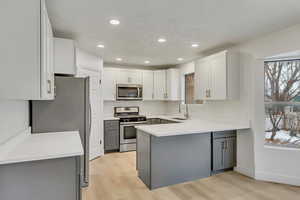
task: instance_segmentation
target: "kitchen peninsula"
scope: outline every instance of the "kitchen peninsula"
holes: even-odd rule
[[[139,177],[149,189],[155,189],[161,187],[207,177],[213,174],[215,170],[223,169],[215,163],[219,159],[222,164],[224,169],[228,166],[234,165],[236,153],[235,142],[231,138],[235,137],[235,130],[244,129],[248,129],[250,124],[230,123],[218,123],[209,121],[193,120],[185,120],[184,122],[173,124],[147,125],[137,126],[137,168]],[[232,156],[232,158],[226,158],[226,149]],[[220,139],[222,139],[221,145],[218,145]],[[221,153],[215,152],[221,149]],[[229,160],[226,164],[226,159]]]

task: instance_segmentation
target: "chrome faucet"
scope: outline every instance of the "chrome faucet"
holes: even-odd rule
[[[185,104],[185,108],[186,108],[184,116],[187,120],[188,119],[190,118],[189,113],[188,104]]]
[[[188,104],[184,104],[185,106],[184,118],[187,119],[189,119],[190,118]],[[179,108],[179,114],[183,113],[182,112],[181,105],[182,107],[183,102],[180,102],[179,105],[178,110]]]
[[[181,113],[181,106],[182,102],[180,100],[179,104],[179,108],[178,106],[179,112],[180,115]]]

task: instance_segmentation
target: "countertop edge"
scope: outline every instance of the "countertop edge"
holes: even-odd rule
[[[81,156],[81,152],[76,152],[78,153],[63,154],[59,154],[46,156],[42,156],[38,157],[38,156],[33,158],[29,157],[27,158],[25,157],[21,159],[15,159],[9,160],[9,159],[4,161],[0,161],[0,165],[13,164],[29,162],[39,161],[46,160],[57,159],[71,157]]]
[[[33,134],[30,133],[30,127],[25,131],[20,133],[13,138],[8,141],[1,147],[0,158],[0,165],[13,164],[28,162],[46,160],[64,158],[69,157],[82,156],[84,153],[79,133],[78,131],[56,132],[51,133]],[[55,146],[56,141],[60,139],[58,134],[61,134],[64,133],[64,136],[62,136],[62,140],[69,140],[70,142],[71,148],[66,147],[62,147],[60,144],[61,151],[57,151],[57,149],[52,152],[48,149],[44,149],[44,152],[40,152],[33,155],[30,151],[34,150],[34,145],[39,136],[43,139],[43,137],[52,137],[56,140],[51,141],[41,140],[43,143],[39,143],[37,147],[40,147],[44,143],[51,144],[53,143],[53,146]],[[19,145],[30,144],[33,140],[33,149],[29,149],[28,153],[19,150],[24,150]],[[70,134],[70,136],[67,135]]]
[[[201,134],[212,132],[226,131],[233,130],[243,130],[250,129],[250,125],[239,124],[235,125],[234,124],[230,126],[226,125],[226,127],[223,123],[219,123],[217,122],[214,124],[222,126],[218,128],[212,127],[205,128],[201,128],[201,125],[199,125],[199,129],[198,131],[196,127],[190,128],[189,129],[190,123],[186,123],[182,122],[184,123],[180,123],[180,127],[178,131],[176,130],[167,130],[161,131],[164,133],[159,132],[152,127],[150,126],[154,126],[161,128],[166,128],[164,127],[159,127],[161,125],[144,125],[136,126],[137,130],[145,132],[156,137],[160,137],[175,136],[180,135],[199,134],[203,133]],[[183,125],[186,125],[186,129],[185,127],[183,131]],[[168,124],[163,125],[168,127]],[[171,125],[174,126],[174,124]],[[223,124],[224,127],[222,127]]]

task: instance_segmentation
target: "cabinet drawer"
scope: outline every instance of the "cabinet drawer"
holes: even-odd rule
[[[213,139],[223,138],[230,137],[236,137],[236,131],[234,130],[230,131],[225,131],[213,132],[212,137],[213,135]]]
[[[113,129],[111,130],[105,129],[105,133],[103,134],[108,135],[119,135],[119,129]]]
[[[119,131],[120,133],[119,129],[104,129],[104,134],[107,135],[119,135]]]
[[[107,130],[119,130],[119,121],[115,120],[116,121],[104,121],[104,129]]]
[[[114,124],[114,126],[108,125],[104,125],[105,132],[106,131],[119,131],[119,125],[115,126]]]
[[[105,126],[119,126],[119,120],[105,120],[104,123]]]

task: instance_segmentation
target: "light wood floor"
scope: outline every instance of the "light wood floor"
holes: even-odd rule
[[[90,186],[83,191],[83,200],[300,200],[300,187],[296,187],[285,185],[256,181],[234,172],[229,172],[199,180],[157,189],[152,191],[148,190],[144,184],[137,178],[137,173],[135,169],[135,152],[131,152],[127,153],[117,153],[107,154],[91,162],[91,167]]]

